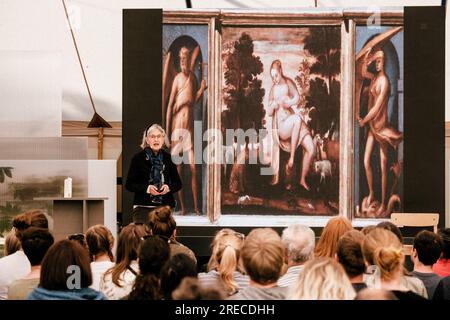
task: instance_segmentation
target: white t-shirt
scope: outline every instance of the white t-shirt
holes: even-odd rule
[[[110,261],[101,261],[97,262],[91,262],[90,266],[91,266],[92,275],[92,279],[93,281],[91,286],[90,287],[95,290],[100,291],[100,283],[101,279],[106,271],[111,268],[115,265],[115,263]]]
[[[100,291],[104,293],[108,300],[119,300],[127,296],[132,290],[135,280],[136,276],[139,272],[139,266],[136,260],[133,260],[130,265],[130,267],[133,271],[133,272],[127,269],[119,276],[120,287],[113,283],[112,278],[112,274],[110,273],[101,278],[100,285]]]
[[[23,250],[19,250],[12,254],[4,257],[0,259],[0,300],[6,300],[8,297],[8,288],[11,283],[16,280],[21,279],[28,275],[31,271],[31,265]]]

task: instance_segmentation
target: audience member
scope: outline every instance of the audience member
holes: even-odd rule
[[[108,228],[102,225],[95,225],[86,230],[86,240],[91,260],[90,264],[92,273],[93,281],[91,287],[96,290],[100,290],[100,281],[106,271],[114,266],[114,257],[112,251],[114,240],[112,233]]]
[[[221,291],[219,288],[206,285],[205,287],[200,283],[199,279],[192,277],[185,277],[180,284],[177,289],[173,291],[172,296],[173,300],[222,300],[226,298],[224,294],[225,290]]]
[[[201,273],[198,275],[199,283],[204,286],[209,286],[214,285],[218,282],[222,284],[229,296],[248,286],[249,282],[249,277],[243,274],[242,268],[240,265],[240,255],[242,246],[244,242],[244,235],[236,232],[230,229],[221,229],[216,235],[212,243],[212,254],[208,264],[208,273]]]
[[[353,300],[356,294],[344,270],[340,264],[332,258],[326,257],[318,257],[306,263],[303,271],[300,275],[296,284],[294,285],[290,294],[291,299],[308,300]]]
[[[401,280],[405,278],[403,271],[404,257],[402,244],[396,235],[390,231],[382,228],[376,228],[365,237],[363,244],[363,252],[366,263],[370,265],[375,265],[379,271],[379,275],[372,275],[371,286],[392,291],[399,300],[415,300],[424,299],[424,297],[412,291],[405,285],[405,281]],[[425,290],[424,294],[427,294]]]
[[[433,271],[437,274],[442,277],[445,277],[450,276],[450,228],[445,228],[447,229],[441,230],[438,233],[440,237],[441,241],[441,254],[440,258],[433,266]]]
[[[362,244],[364,240],[364,235],[360,231],[354,230],[350,230],[343,235],[338,242],[337,250],[336,255],[338,261],[343,267],[352,285],[356,292],[358,292],[363,289],[368,287],[363,280],[363,275],[365,271],[365,266],[364,257],[362,251]]]
[[[3,300],[7,299],[8,293],[8,288],[11,283],[16,280],[21,279],[26,276],[31,272],[31,265],[22,248],[14,253],[0,259],[0,300]],[[44,213],[39,210],[34,210],[17,215],[12,222],[16,236],[21,242],[21,235],[27,228],[32,227],[43,228],[48,229],[48,221]]]
[[[128,300],[160,300],[162,296],[160,288],[160,275],[163,265],[169,260],[170,250],[168,243],[158,236],[147,236],[141,246],[139,252],[139,256],[138,260],[140,273],[136,278],[135,283],[131,292],[128,297]]]
[[[429,299],[433,299],[434,292],[439,282],[443,278],[433,272],[432,267],[435,262],[439,259],[441,252],[440,239],[438,235],[432,232],[425,230],[423,230],[416,235],[413,245],[413,250],[411,255],[414,265],[414,270],[412,274],[421,280],[425,285]]]
[[[366,235],[371,231],[377,227],[374,225],[370,225],[365,227],[364,226],[361,230],[361,232],[364,236]]]
[[[21,247],[20,240],[18,239],[14,230],[10,230],[6,235],[5,237],[4,250],[4,256],[7,256],[13,254],[19,250],[21,249]]]
[[[367,288],[360,290],[357,294],[354,300],[398,300],[398,299],[391,291],[382,289]]]
[[[86,251],[87,252],[89,253],[89,249],[87,244],[85,235],[82,233],[76,233],[68,236],[67,239],[71,241],[75,241],[81,245]]]
[[[446,277],[441,279],[436,288],[434,293],[433,300],[450,300],[450,275]]]
[[[282,233],[282,240],[285,250],[285,259],[288,268],[286,273],[278,279],[278,286],[283,287],[289,287],[295,283],[303,269],[303,265],[308,261],[314,257],[315,239],[315,235],[312,229],[304,225],[296,224],[284,229]]]
[[[31,271],[28,275],[21,279],[16,280],[10,284],[8,291],[8,300],[25,300],[34,288],[38,286],[40,278],[41,266],[42,261],[46,253],[50,247],[54,243],[54,239],[50,232],[47,229],[31,227],[23,232],[22,237],[22,248],[31,265]]]
[[[130,224],[123,228],[118,238],[116,257],[116,264],[111,268],[106,271],[100,282],[100,290],[111,300],[118,300],[128,296],[132,289],[137,275],[139,274],[139,268],[137,260],[139,247],[143,237],[150,234],[148,228],[142,224]]]
[[[92,284],[92,276],[90,268],[90,261],[88,253],[78,242],[69,240],[61,240],[50,247],[45,256],[42,263],[39,286],[32,291],[28,297],[28,300],[105,300],[106,298],[102,293],[88,287]]]
[[[287,288],[279,287],[277,282],[281,274],[284,262],[284,247],[280,237],[273,229],[267,228],[260,228],[251,231],[244,242],[241,252],[241,257],[246,272],[250,278],[249,286],[235,294],[231,299],[242,300],[282,300],[286,298]]]
[[[179,286],[182,280],[186,277],[197,277],[197,273],[196,264],[189,256],[183,253],[179,253],[169,258],[163,267],[161,271],[160,279],[161,289],[163,296],[164,300],[172,300],[172,294],[175,289]]]
[[[428,297],[427,291],[423,282],[419,279],[408,272],[403,265],[403,275],[401,278],[401,284],[408,289],[421,296],[425,298],[429,298]],[[376,267],[373,258],[373,253],[374,247],[366,247],[365,249],[363,244],[363,253],[366,265],[366,270],[374,269],[372,267]],[[364,282],[370,287],[378,286],[376,282],[377,277],[369,272],[364,274]],[[374,230],[385,230],[390,232],[395,235],[398,241],[400,242],[399,237],[390,231],[384,228],[378,228],[378,227]],[[373,232],[372,230],[369,234]]]
[[[321,235],[315,249],[315,257],[327,257],[334,258],[335,256],[338,241],[343,234],[348,231],[353,229],[350,221],[346,218],[341,216],[330,219],[322,231]]]
[[[168,206],[163,206],[155,209],[149,213],[149,226],[155,236],[156,235],[167,238],[170,246],[170,255],[173,256],[179,253],[183,253],[189,256],[196,264],[197,262],[196,257],[192,250],[182,244],[176,240],[176,223],[173,214],[172,209]]]
[[[401,243],[403,244],[403,237],[400,228],[396,226],[396,225],[389,221],[384,221],[379,223],[378,223],[376,227],[379,228],[381,228],[390,231],[395,234],[400,242]]]

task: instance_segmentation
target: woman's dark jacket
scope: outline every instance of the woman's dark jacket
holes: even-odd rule
[[[168,205],[173,208],[175,204],[173,193],[177,192],[181,189],[182,185],[176,166],[172,161],[169,153],[161,149],[160,152],[163,152],[163,157],[164,169],[163,173],[164,177],[164,182],[169,186],[170,190],[167,194],[163,195],[163,204],[156,204],[152,203],[150,195],[147,191],[149,184],[149,180],[151,165],[151,163],[143,149],[133,157],[130,165],[125,186],[127,190],[134,192],[134,205],[151,206],[155,206]]]

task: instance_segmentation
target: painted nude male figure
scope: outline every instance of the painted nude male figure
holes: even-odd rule
[[[388,148],[390,146],[396,149],[403,139],[403,134],[391,126],[388,121],[388,104],[390,92],[390,85],[389,80],[384,70],[385,60],[384,52],[380,49],[371,55],[371,50],[367,50],[362,67],[362,76],[371,80],[369,90],[368,112],[366,116],[362,119],[357,115],[360,126],[363,127],[368,123],[369,129],[364,156],[364,164],[369,192],[367,203],[369,206],[374,200],[374,192],[372,167],[370,161],[375,143],[379,143],[380,149],[381,181],[381,203],[376,213],[377,216],[382,216],[386,210],[386,206],[388,174],[387,162],[388,160]],[[375,61],[376,74],[374,74],[368,71],[368,66]]]
[[[194,136],[194,129],[193,131],[194,119],[193,112],[194,105],[201,97],[206,88],[206,84],[205,80],[201,80],[200,88],[198,88],[194,72],[192,71],[194,61],[191,61],[191,51],[186,47],[182,47],[179,52],[180,68],[181,70],[174,78],[170,93],[166,116],[166,131],[170,138],[171,155],[178,155],[187,153],[191,172],[191,183],[195,213],[200,213],[198,202],[198,192],[193,140]],[[179,196],[182,214],[186,213],[185,199],[181,190]],[[178,164],[177,169],[182,178],[182,166]],[[188,137],[184,134],[189,131]]]

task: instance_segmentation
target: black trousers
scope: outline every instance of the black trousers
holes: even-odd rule
[[[149,213],[157,207],[150,208],[152,207],[143,207],[137,206],[139,207],[134,208],[132,212],[132,215],[133,223],[137,224],[141,223],[146,224],[148,224],[149,220]]]

